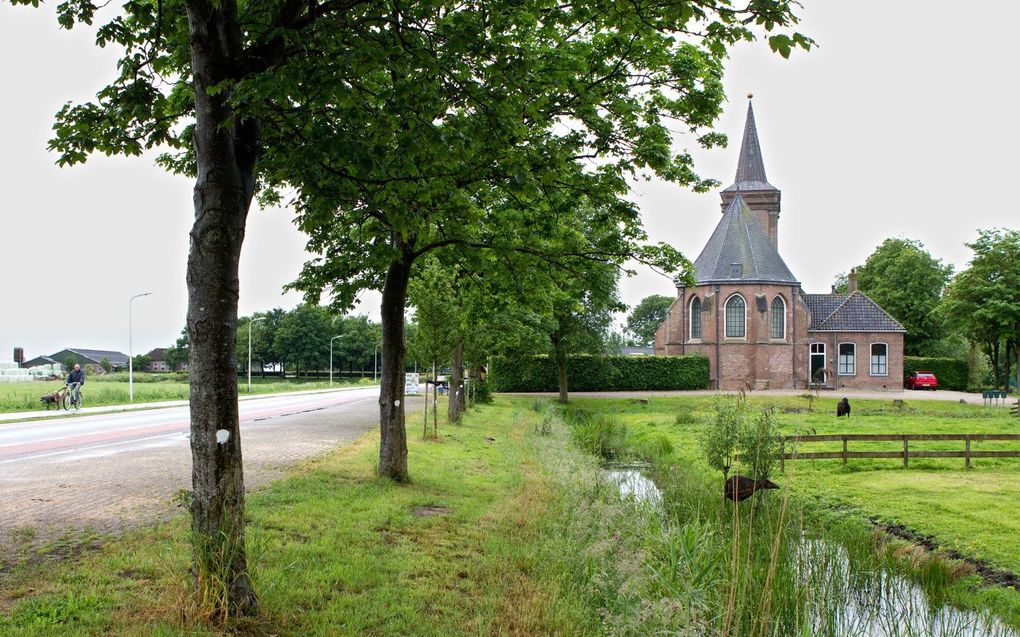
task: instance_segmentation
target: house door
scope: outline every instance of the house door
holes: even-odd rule
[[[824,370],[826,360],[825,343],[812,343],[810,346],[810,383],[823,385],[827,384],[827,378]]]

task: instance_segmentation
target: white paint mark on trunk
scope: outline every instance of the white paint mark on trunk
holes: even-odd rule
[[[222,444],[226,443],[230,436],[230,431],[223,429],[221,429],[216,431],[216,438],[217,444]]]
[[[395,407],[399,407],[400,405],[400,401],[399,399],[394,401],[394,405]]]

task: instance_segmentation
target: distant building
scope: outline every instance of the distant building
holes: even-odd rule
[[[56,362],[63,364],[69,358],[73,358],[76,363],[83,366],[98,367],[103,359],[107,359],[110,363],[113,369],[127,368],[128,364],[128,356],[122,352],[114,351],[73,348],[68,348],[52,354],[48,357]]]
[[[145,371],[152,372],[167,372],[171,371],[169,365],[166,363],[165,358],[166,348],[156,348],[146,354],[149,359]]]
[[[636,347],[627,346],[621,347],[620,351],[621,355],[628,356],[651,356],[655,354],[654,347]]]
[[[48,356],[39,356],[23,362],[21,366],[24,368],[31,368],[45,365],[62,364],[61,361],[56,360]]]
[[[726,389],[753,389],[823,387],[827,388],[900,389],[903,375],[903,326],[857,288],[857,273],[850,271],[847,294],[806,294],[777,251],[781,192],[766,179],[752,108],[749,103],[735,183],[721,192],[723,216],[695,263],[695,286],[677,288],[677,297],[655,335],[655,351],[660,355],[700,353],[709,359],[712,387]],[[838,233],[839,224],[847,221],[833,219],[833,230]]]

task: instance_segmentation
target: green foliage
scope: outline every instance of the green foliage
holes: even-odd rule
[[[75,356],[68,354],[65,358],[63,362],[65,371],[69,373],[77,362]]]
[[[107,357],[103,357],[100,362],[100,366],[106,373],[110,373],[112,370],[112,364]]]
[[[567,364],[570,391],[622,391],[707,389],[709,382],[709,360],[699,355],[660,357],[632,356],[600,356],[578,355],[569,357]],[[494,392],[546,392],[558,390],[558,381],[555,360],[546,356],[516,358],[496,357],[491,362],[488,379]]]
[[[453,268],[444,268],[437,257],[431,256],[426,258],[408,287],[408,298],[414,309],[414,328],[407,333],[408,355],[428,368],[434,363],[440,367],[449,363],[461,326],[460,305],[454,283],[455,272]]]
[[[884,241],[857,270],[860,289],[900,322],[907,330],[904,339],[904,350],[906,354],[919,355],[926,353],[927,349],[940,338],[943,332],[943,322],[938,314],[934,312],[940,301],[944,289],[953,273],[953,267],[931,256],[920,241],[898,238],[891,238]]]
[[[279,351],[287,353],[287,359],[306,369],[320,369],[328,367],[329,353],[329,340],[335,335],[334,322],[327,308],[311,304],[302,304],[284,316],[274,337],[274,342]]]
[[[747,466],[749,475],[756,480],[764,480],[769,478],[779,463],[780,457],[783,452],[783,440],[774,409],[770,407],[764,407],[751,419],[745,423],[739,435],[739,453],[742,463]]]
[[[168,348],[165,353],[164,358],[171,370],[176,372],[180,366],[188,363],[189,353],[189,345],[188,340],[187,327],[185,326],[174,345]]]
[[[635,339],[640,346],[649,346],[653,344],[655,332],[666,317],[668,309],[675,299],[662,295],[651,295],[644,298],[633,310],[627,318],[627,330]]]
[[[487,381],[478,380],[474,382],[473,396],[475,401],[479,404],[490,404],[494,401],[491,388]]]
[[[966,360],[949,358],[905,356],[903,364],[904,372],[904,377],[915,371],[930,371],[936,375],[940,389],[964,391],[968,389],[969,366]]]
[[[138,371],[145,371],[147,366],[151,362],[151,358],[147,355],[143,354],[138,354],[140,355],[135,355],[132,359],[133,370]]]
[[[630,455],[628,451],[630,446],[627,427],[610,415],[604,414],[593,414],[586,411],[573,411],[567,419],[574,440],[578,447],[587,452],[609,461],[626,459]]]
[[[746,425],[747,417],[745,401],[741,400],[730,400],[718,398],[713,405],[713,417],[702,430],[699,442],[703,453],[709,466],[721,472],[725,478],[729,473],[735,461],[742,433]]]

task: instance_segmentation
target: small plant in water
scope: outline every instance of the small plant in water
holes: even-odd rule
[[[741,433],[746,421],[746,409],[744,400],[728,401],[719,398],[714,405],[714,414],[712,419],[703,429],[700,442],[704,454],[709,465],[713,468],[722,472],[725,480],[734,462]]]

